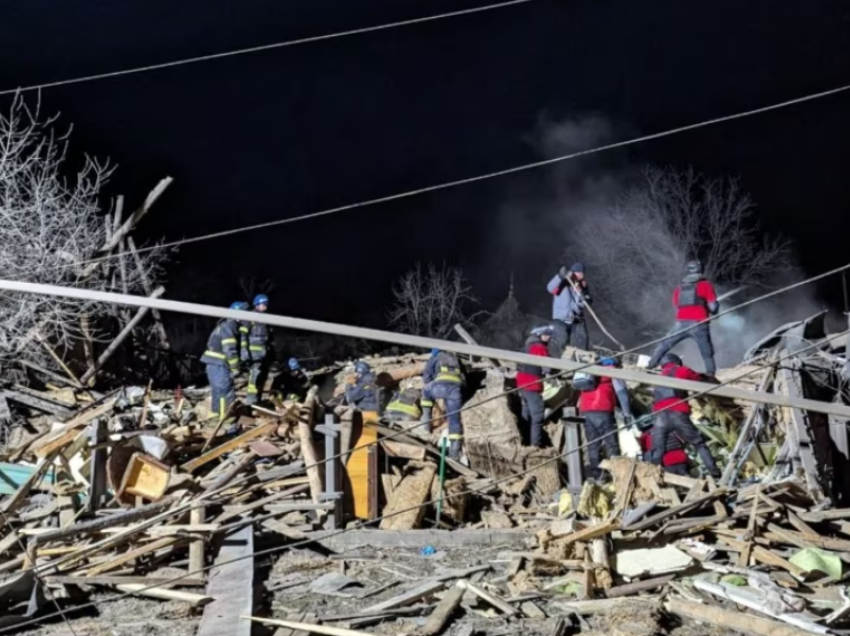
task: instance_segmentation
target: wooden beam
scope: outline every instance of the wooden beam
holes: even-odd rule
[[[671,599],[665,604],[665,608],[671,613],[708,624],[717,627],[754,636],[800,636],[801,630],[774,620],[761,617],[751,612],[732,611],[687,600]]]
[[[225,537],[215,561],[215,566],[211,571],[206,593],[215,600],[205,608],[196,636],[251,636],[251,621],[243,619],[243,615],[249,615],[253,610],[254,561],[253,556],[253,525],[249,525]]]
[[[497,609],[504,614],[508,616],[513,616],[518,613],[515,608],[499,597],[489,593],[467,580],[460,580],[456,585],[462,588],[469,591]]]
[[[425,624],[418,632],[418,636],[436,636],[442,631],[444,627],[458,607],[464,595],[465,591],[461,586],[455,585],[447,590],[440,601],[427,620]]]
[[[180,469],[185,472],[191,473],[208,463],[227,453],[231,452],[253,439],[272,433],[278,426],[276,422],[269,422],[249,430],[200,456],[181,465]]]
[[[89,368],[79,380],[84,384],[94,377],[97,373],[110,358],[143,319],[149,311],[149,307],[140,307],[133,317],[125,326],[103,353],[99,356],[94,366]],[[165,287],[159,286],[150,296],[151,299],[155,299],[162,295],[165,291]]]

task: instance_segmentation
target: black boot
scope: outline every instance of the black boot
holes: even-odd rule
[[[715,479],[719,479],[721,477],[721,473],[718,468],[710,451],[705,444],[700,444],[696,449],[701,459],[705,469],[708,475]]]

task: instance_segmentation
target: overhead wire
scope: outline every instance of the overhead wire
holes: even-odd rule
[[[286,41],[182,59],[173,61],[61,80],[0,91],[0,96],[34,91],[135,74],[221,59],[306,44],[387,30],[395,28],[427,23],[445,19],[475,14],[530,3],[538,0],[509,0],[504,2],[417,18],[403,20],[316,36],[312,36]]]
[[[753,365],[743,372],[723,382],[683,398],[626,425],[616,427],[610,432],[539,463],[530,468],[515,472],[487,483],[480,487],[446,495],[441,499],[446,500],[487,491],[497,485],[537,471],[542,467],[576,453],[594,443],[637,425],[642,421],[649,419],[676,406],[686,403],[691,399],[709,394],[716,390],[780,363],[809,349],[819,347],[821,343],[813,343],[812,345],[760,365]],[[355,526],[325,533],[317,537],[311,537],[281,546],[269,548],[186,572],[165,581],[160,581],[131,592],[124,592],[75,607],[73,611],[80,611],[139,594],[147,590],[178,582],[190,576],[203,573],[215,568],[249,559],[265,556],[326,540],[358,529],[362,526]],[[377,518],[369,523],[387,519],[432,505],[433,501],[428,501]],[[38,623],[58,615],[58,613],[50,614],[15,625],[15,629]],[[843,337],[850,334],[849,330],[830,336],[826,341]],[[12,627],[0,628],[0,634],[10,631]]]
[[[729,115],[723,116],[595,147],[509,168],[402,192],[287,218],[249,225],[139,248],[138,253],[171,248],[234,235],[318,218],[366,207],[413,197],[420,195],[519,173],[557,164],[561,162],[629,146],[764,113],[823,98],[850,90],[850,84],[840,87]],[[115,258],[120,255],[106,255],[74,264],[80,266]]]

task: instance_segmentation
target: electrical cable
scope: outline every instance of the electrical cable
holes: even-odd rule
[[[544,160],[524,164],[506,169],[381,197],[296,216],[182,239],[137,249],[138,253],[170,248],[234,235],[331,215],[351,210],[407,198],[531,170],[556,164],[565,161],[682,133],[688,131],[759,114],[822,98],[850,90],[850,85],[844,86],[766,106],[675,128],[560,156]],[[74,264],[80,266],[118,257],[118,255],[107,255]]]
[[[219,53],[200,56],[128,69],[91,75],[0,91],[0,96],[63,86],[169,68],[254,53],[362,34],[436,21],[443,19],[468,15],[529,3],[537,0],[511,0],[504,2],[468,9],[388,23],[317,36],[313,36]]]
[[[672,403],[627,425],[616,427],[610,432],[564,453],[554,456],[523,471],[519,471],[492,481],[481,487],[447,495],[442,500],[451,499],[488,490],[494,486],[536,471],[541,467],[560,460],[612,435],[635,426],[641,421],[652,418],[658,413],[663,412],[697,397],[709,394],[719,388],[735,382],[799,354],[810,348],[816,348],[820,344],[815,344],[762,365],[755,365],[742,373],[723,382]],[[300,547],[347,533],[361,527],[357,526],[329,532],[319,537],[312,537],[290,544],[253,552],[249,555],[234,558],[224,562],[215,563],[200,569],[187,572],[164,582],[159,582],[132,592],[125,592],[75,607],[72,611],[79,611],[138,594],[146,590],[177,582],[189,576],[198,574],[236,562],[277,553],[282,551]],[[429,501],[380,517],[371,523],[430,506],[434,502]],[[17,624],[15,628],[37,623],[56,616],[55,613]],[[850,329],[825,339],[828,341],[845,336],[850,333]],[[7,632],[12,628],[0,628],[0,634]]]

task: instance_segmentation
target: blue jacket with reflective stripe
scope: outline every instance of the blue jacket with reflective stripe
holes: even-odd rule
[[[208,339],[207,349],[201,358],[201,362],[208,365],[224,366],[234,370],[238,369],[239,364],[240,340],[239,323],[232,319],[221,319]]]

